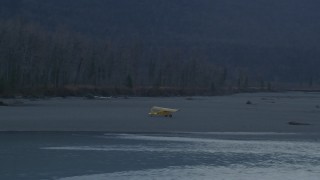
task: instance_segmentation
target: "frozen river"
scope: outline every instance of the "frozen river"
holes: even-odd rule
[[[4,133],[0,135],[1,140],[0,159],[0,173],[2,179],[28,179],[32,180],[39,179],[75,180],[133,179],[135,180],[146,179],[238,179],[268,179],[272,180],[295,179],[319,179],[320,173],[320,134],[286,133],[206,133],[180,133],[158,134],[125,134],[95,133],[33,133],[21,132],[19,133]]]
[[[320,93],[294,93],[271,93],[241,94],[228,96],[210,97],[195,97],[191,98],[181,97],[155,98],[140,97],[124,98],[110,98],[102,100],[91,100],[80,98],[53,98],[33,101],[21,99],[24,103],[17,106],[0,106],[0,179],[20,180],[51,179],[59,180],[140,179],[248,179],[319,179],[320,175],[320,105]],[[154,105],[180,109],[172,118],[156,117],[148,117],[149,108]],[[288,125],[293,121],[309,125]]]

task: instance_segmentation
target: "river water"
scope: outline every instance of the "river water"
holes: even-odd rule
[[[0,136],[0,171],[1,179],[53,179],[62,180],[137,179],[216,179],[220,180],[227,179],[320,179],[320,134],[314,133],[275,133],[271,132],[265,133],[261,132],[257,133],[253,132],[247,133],[238,132],[210,133],[146,133],[124,134],[99,132],[95,133],[85,132],[67,132],[63,133],[53,132],[17,132],[13,133],[3,132]]]

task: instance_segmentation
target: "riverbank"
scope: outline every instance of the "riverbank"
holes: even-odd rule
[[[194,97],[190,98],[182,97],[166,97],[168,98],[148,97],[110,98],[93,99],[83,98],[59,98],[37,99],[28,100],[26,99],[17,99],[21,103],[14,106],[0,106],[0,131],[96,131],[119,132],[319,132],[320,128],[320,93],[291,92],[289,93],[267,93],[239,94],[227,96],[203,97]],[[149,108],[150,109],[153,105],[181,109],[172,118],[156,117],[148,117]],[[302,125],[290,125],[290,122],[296,122],[304,124]]]

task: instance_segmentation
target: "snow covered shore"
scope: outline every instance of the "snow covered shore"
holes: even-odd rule
[[[97,131],[120,132],[319,132],[320,128],[320,93],[287,92],[289,93],[268,93],[240,94],[228,96],[204,97],[194,97],[190,98],[182,97],[172,97],[156,98],[148,97],[114,98],[87,99],[81,98],[54,98],[38,100],[30,100],[22,99],[23,103],[16,106],[0,106],[0,131]],[[172,118],[156,117],[148,117],[149,108],[155,105],[180,109]],[[297,122],[303,125],[291,125]]]

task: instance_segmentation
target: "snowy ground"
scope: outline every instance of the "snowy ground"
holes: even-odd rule
[[[320,93],[313,93],[291,92],[289,93],[270,93],[240,94],[228,96],[206,97],[193,97],[191,101],[184,97],[154,98],[138,97],[134,97],[126,99],[122,98],[114,98],[99,100],[91,100],[80,98],[54,98],[43,100],[32,101],[28,100],[22,100],[25,104],[16,106],[0,106],[0,131],[99,131],[122,132],[234,132],[319,132],[320,128]],[[174,108],[181,110],[174,114],[174,118],[150,117],[148,115],[149,110],[153,105]],[[296,126],[288,125],[288,121],[293,121],[311,124],[307,126]],[[246,104],[247,100],[253,104]]]

